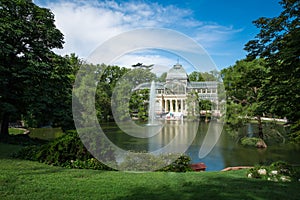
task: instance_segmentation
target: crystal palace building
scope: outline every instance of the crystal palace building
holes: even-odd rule
[[[156,113],[172,113],[181,115],[186,116],[188,107],[187,98],[188,93],[193,91],[198,93],[199,98],[209,100],[215,104],[213,105],[218,105],[218,82],[214,81],[199,82],[195,82],[189,81],[188,76],[182,65],[177,63],[167,72],[166,81],[164,82],[155,82],[156,94]],[[150,88],[151,83],[143,83],[145,84],[138,85],[135,90]],[[218,106],[216,106],[215,110],[213,110],[214,113],[218,113]]]

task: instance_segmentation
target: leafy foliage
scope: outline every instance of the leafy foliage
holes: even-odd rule
[[[251,137],[244,137],[241,139],[241,143],[243,146],[256,147],[257,142],[261,140],[260,138],[253,137],[249,138]]]
[[[156,75],[148,69],[136,68],[129,71],[123,76],[121,80],[119,80],[114,89],[112,105],[115,110],[115,120],[121,121],[125,121],[130,119],[130,110],[139,110],[141,118],[145,119],[145,114],[147,109],[142,105],[142,101],[149,95],[142,97],[137,96],[139,93],[134,92],[137,86],[143,83],[149,83],[153,80],[156,80]],[[140,91],[144,94],[148,93],[144,90],[145,91]]]
[[[263,94],[269,110],[278,116],[285,117],[292,123],[297,122],[300,118],[300,106],[299,102],[300,86],[300,45],[299,47],[300,39],[300,2],[297,0],[283,0],[279,3],[282,5],[283,9],[279,16],[272,18],[267,18],[263,17],[253,22],[260,30],[255,39],[248,42],[245,46],[245,48],[248,52],[248,59],[252,60],[258,57],[264,58],[267,62],[268,71],[266,81],[263,87]],[[298,137],[299,132],[295,131],[293,137]]]
[[[129,69],[123,67],[123,68],[116,66],[107,66],[103,64],[99,66],[97,66],[97,71],[99,75],[96,94],[95,100],[96,99],[95,105],[97,110],[97,116],[99,121],[101,122],[108,121],[112,121],[111,97],[115,87],[118,82],[129,70]]]
[[[254,178],[263,179],[276,182],[289,182],[293,180],[297,182],[300,177],[299,169],[296,168],[283,161],[277,161],[268,166],[255,166],[255,167],[248,170],[247,175],[250,178]]]
[[[49,164],[54,165],[72,168],[78,168],[101,169],[111,169],[95,159],[87,150],[76,132],[69,132],[61,137],[60,137],[53,141],[43,145],[39,146],[35,145],[36,146],[28,146],[24,148],[16,154],[14,156],[18,158],[26,159],[30,160],[37,161]],[[110,151],[101,152],[103,156],[111,156],[112,152]]]
[[[90,158],[88,159],[83,161],[81,160],[71,160],[71,161],[67,163],[65,167],[68,168],[85,169],[102,170],[107,170],[111,171],[115,170],[111,168],[102,163],[98,160],[94,158]]]
[[[264,84],[266,77],[267,71],[264,60],[260,59],[251,61],[241,60],[242,61],[237,61],[235,65],[231,67],[225,69],[221,72],[223,77],[225,89],[226,89],[228,99],[227,102],[227,122],[232,123],[235,125],[239,125],[250,118],[256,118],[258,122],[259,126],[259,136],[263,139],[262,124],[261,117],[268,111],[265,106],[266,103],[264,99],[262,88]]]
[[[157,171],[174,172],[185,172],[192,171],[192,169],[190,165],[191,159],[189,156],[185,155],[180,155],[175,161],[159,170]]]
[[[291,132],[289,136],[290,136],[291,141],[295,142],[296,143],[300,143],[300,120],[299,120],[293,124],[291,128]]]
[[[20,0],[2,0],[0,3],[0,92],[1,99],[0,118],[2,120],[1,135],[8,136],[8,122],[12,119],[21,119],[21,114],[30,126],[37,126],[53,124],[58,125],[65,120],[65,109],[70,108],[70,104],[66,103],[72,90],[72,86],[69,76],[70,72],[70,68],[65,59],[53,53],[52,48],[62,48],[63,42],[63,34],[55,27],[54,20],[54,15],[47,9],[36,6],[32,1]]]
[[[193,91],[192,91],[187,94],[186,104],[189,105],[187,109],[187,118],[190,120],[196,120],[198,118],[199,114],[199,96],[197,92]]]
[[[124,160],[120,165],[120,169],[126,171],[151,171],[154,169],[158,169],[155,171],[176,172],[183,172],[192,171],[192,167],[191,169],[190,164],[191,159],[190,157],[186,155],[170,154],[164,155],[164,154],[156,156],[148,153],[139,152],[141,153],[130,154],[126,156]]]
[[[201,82],[202,81],[219,81],[220,79],[220,75],[218,71],[214,70],[215,71],[205,72],[199,72],[195,71],[189,74],[188,77],[189,81]]]
[[[133,113],[137,113],[137,116],[139,120],[144,121],[148,120],[148,108],[149,106],[147,102],[149,101],[149,89],[144,89],[140,90],[134,91],[130,99],[129,106],[130,106],[130,110],[131,116]]]

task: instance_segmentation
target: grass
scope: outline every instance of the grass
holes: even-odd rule
[[[13,135],[17,135],[22,134],[24,133],[25,129],[19,128],[9,128],[9,134]]]
[[[12,152],[21,148],[20,146],[4,144],[0,143],[0,199],[4,200],[7,199],[111,199],[115,200],[148,199],[165,200],[174,199],[250,199],[300,199],[300,182],[282,183],[278,183],[254,179],[247,179],[245,170],[224,172],[182,173],[169,173],[163,172],[141,173],[111,172],[103,171],[87,170],[67,169],[24,160],[11,159],[9,156]]]

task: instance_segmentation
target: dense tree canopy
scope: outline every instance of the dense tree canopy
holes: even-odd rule
[[[146,83],[152,83],[150,82],[157,79],[155,74],[151,72],[151,69],[139,68],[135,68],[128,71],[117,83],[112,96],[113,99],[112,104],[114,111],[115,116],[115,120],[120,121],[125,121],[130,119],[130,110],[138,110],[140,118],[144,119],[148,118],[143,115],[147,113],[147,110],[144,105],[144,100],[148,95],[148,91],[141,91],[140,95],[141,94],[147,95],[142,98],[137,98],[140,92],[134,92],[134,89],[141,84]]]
[[[16,115],[19,119],[21,114],[28,119],[29,123],[37,126],[57,122],[59,122],[63,114],[61,111],[65,108],[65,98],[70,94],[71,84],[69,74],[71,73],[69,64],[65,59],[53,53],[52,48],[62,48],[63,42],[63,34],[55,27],[53,14],[47,9],[38,7],[29,0],[1,0],[0,5],[0,100],[1,135],[8,135],[8,123],[12,116]]]
[[[218,71],[202,72],[194,71],[188,75],[189,80],[192,81],[197,81],[195,82],[204,81],[218,81],[220,77],[219,78],[219,74]]]
[[[116,66],[107,66],[103,64],[97,68],[102,71],[99,75],[99,81],[97,85],[96,97],[96,105],[98,120],[101,121],[108,121],[112,120],[112,116],[111,101],[111,97],[115,87],[118,82],[129,70],[128,68],[123,68]]]
[[[279,3],[283,6],[283,10],[279,16],[272,18],[260,18],[253,23],[261,30],[255,39],[250,41],[246,44],[245,49],[249,52],[248,59],[254,59],[258,57],[264,58],[267,62],[268,66],[268,77],[264,85],[264,95],[272,112],[273,112],[282,117],[287,117],[292,122],[298,121],[300,117],[300,56],[300,1],[296,0],[284,0]]]
[[[228,68],[222,70],[222,73],[224,84],[228,98],[227,103],[227,121],[234,125],[240,126],[243,122],[255,117],[257,119],[259,127],[259,136],[263,139],[262,124],[261,118],[267,111],[264,105],[265,105],[262,88],[266,78],[267,70],[263,59],[257,59],[252,61],[240,60],[242,61],[237,61],[235,65]]]

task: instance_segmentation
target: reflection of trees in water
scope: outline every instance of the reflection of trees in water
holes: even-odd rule
[[[287,144],[283,145],[270,145],[266,150],[262,151],[255,148],[244,147],[237,143],[235,138],[231,136],[228,131],[224,129],[217,143],[212,150],[202,161],[208,166],[208,170],[212,169],[212,164],[214,170],[220,170],[224,167],[246,165],[253,165],[261,163],[266,163],[271,161],[284,160],[292,163],[299,164],[300,162],[298,157],[300,150]],[[214,123],[185,122],[181,127],[181,122],[177,121],[171,121],[166,123],[161,132],[155,136],[148,139],[139,138],[135,138],[116,130],[116,128],[110,128],[112,132],[107,134],[108,138],[121,148],[136,151],[155,151],[167,145],[177,137],[178,140],[174,141],[173,149],[169,148],[175,151],[180,149],[182,145],[187,143],[191,136],[190,132],[197,131],[197,133],[190,147],[186,153],[190,155],[194,162],[199,162],[198,153],[208,129],[209,125]],[[240,130],[245,136],[247,133],[247,127]],[[280,127],[276,130],[280,131]],[[255,125],[254,127],[253,126],[255,132]]]
[[[299,148],[296,147],[289,144],[282,144],[283,138],[288,132],[284,126],[276,124],[266,123],[268,124],[264,124],[264,129],[266,133],[266,142],[268,145],[268,149],[260,149],[249,147],[245,147],[240,144],[236,137],[245,137],[249,134],[248,125],[243,126],[237,130],[237,135],[236,133],[234,138],[228,129],[225,130],[220,139],[220,147],[222,147],[221,151],[225,166],[249,165],[262,164],[268,164],[274,161],[283,160],[292,163],[300,163],[298,156],[300,152]],[[251,124],[253,136],[258,136],[258,128],[257,124]]]

